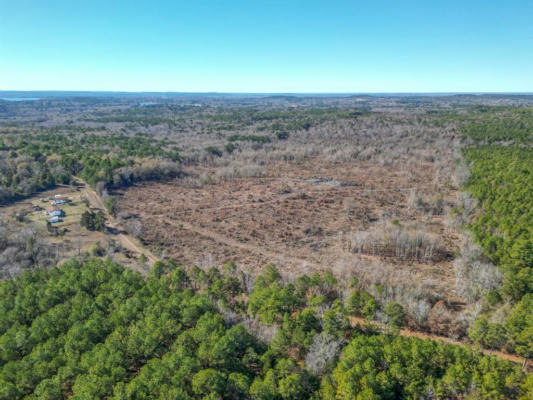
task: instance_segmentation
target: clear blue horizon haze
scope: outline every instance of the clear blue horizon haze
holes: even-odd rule
[[[190,92],[305,93],[454,92],[533,92],[533,2],[525,0],[493,1],[464,0],[436,1],[225,1],[60,1],[0,0],[0,90],[161,91]]]

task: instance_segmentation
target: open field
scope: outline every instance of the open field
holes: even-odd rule
[[[447,254],[453,254],[455,237],[446,234],[441,216],[429,216],[408,207],[408,198],[411,192],[428,192],[432,189],[427,184],[432,172],[430,168],[424,167],[412,174],[370,163],[327,165],[311,161],[295,165],[277,166],[261,178],[240,179],[194,188],[181,185],[179,181],[138,186],[123,192],[121,203],[123,210],[142,216],[146,240],[154,246],[166,249],[169,255],[188,263],[202,264],[208,254],[214,266],[232,260],[255,269],[270,262],[281,263],[286,271],[299,273],[301,268],[322,269],[332,267],[341,254],[350,254],[350,232],[367,230],[381,221],[398,220],[400,224],[422,226],[429,234],[438,236]],[[417,262],[409,263],[409,270],[434,273],[438,281],[451,272],[447,256],[431,265],[425,265]],[[217,237],[233,240],[246,246],[250,250],[243,254],[237,246],[224,245],[224,240]],[[396,257],[377,257],[394,262]],[[212,231],[213,235],[200,233]]]

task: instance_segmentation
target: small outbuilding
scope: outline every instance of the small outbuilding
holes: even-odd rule
[[[52,217],[59,217],[64,216],[64,211],[55,207],[51,207],[47,208],[47,214]]]

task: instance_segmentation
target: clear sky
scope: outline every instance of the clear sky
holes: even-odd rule
[[[0,90],[75,90],[233,92],[337,92],[533,92],[533,0],[456,0],[282,1],[235,0],[231,1],[171,0],[165,1],[79,0],[0,0]]]

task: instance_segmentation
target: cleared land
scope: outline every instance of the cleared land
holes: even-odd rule
[[[431,216],[408,205],[412,193],[431,193],[433,169],[429,164],[412,171],[365,162],[329,164],[317,159],[296,164],[283,164],[269,169],[265,177],[234,180],[192,188],[178,181],[137,186],[123,192],[120,201],[122,211],[139,216],[143,224],[143,238],[153,249],[165,249],[165,255],[185,263],[204,266],[219,265],[231,260],[249,269],[256,269],[268,263],[276,263],[287,273],[296,274],[329,268],[337,269],[350,267],[342,264],[360,261],[383,261],[417,276],[420,282],[430,283],[440,293],[453,293],[454,272],[450,260],[458,237],[447,231],[440,216]],[[439,241],[442,250],[432,262],[421,262],[417,260],[399,260],[393,255],[354,251],[350,238],[354,232],[371,230],[375,226],[395,220],[406,230],[413,226]],[[450,189],[445,195],[450,198],[456,194]]]

